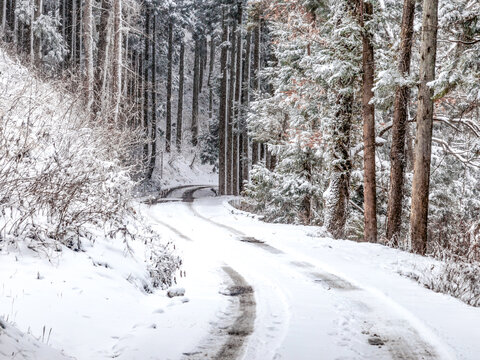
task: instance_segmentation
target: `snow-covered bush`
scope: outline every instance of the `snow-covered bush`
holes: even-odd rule
[[[90,116],[82,109],[82,99],[59,89],[62,84],[50,84],[39,80],[24,68],[9,59],[5,53],[1,51],[0,74],[0,248],[26,241],[30,247],[49,246],[60,250],[63,245],[75,250],[82,250],[82,242],[103,237],[125,242],[125,247],[129,249],[129,241],[136,239],[144,241],[158,240],[156,234],[142,225],[142,221],[130,205],[131,194],[134,183],[130,178],[136,163],[129,157],[138,139],[137,134],[129,129],[122,130],[113,125],[92,121]],[[180,261],[169,254],[166,246],[159,244],[150,256],[151,272],[154,286],[166,286],[170,284]]]
[[[474,262],[470,263],[450,260],[434,265],[416,275],[414,279],[429,289],[438,292],[448,294],[457,298],[470,305],[480,307],[480,262]]]

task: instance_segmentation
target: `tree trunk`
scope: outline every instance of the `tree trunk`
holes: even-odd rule
[[[2,30],[1,39],[4,40],[5,40],[5,34],[7,19],[6,20],[7,14],[7,1],[9,0],[1,0],[2,5],[1,8],[1,32]]]
[[[226,184],[227,188],[226,189],[228,195],[233,195],[233,149],[234,145],[233,136],[234,109],[235,89],[235,76],[236,72],[235,68],[236,64],[236,48],[237,24],[236,19],[233,19],[233,23],[230,43],[230,61],[229,59],[230,66],[228,103],[227,120],[227,156],[226,165],[227,169]]]
[[[70,40],[70,66],[74,67],[76,64],[77,42],[78,29],[77,24],[78,23],[77,16],[77,0],[71,0],[72,7],[71,12],[71,18],[72,24],[71,22]]]
[[[167,66],[167,80],[166,119],[166,132],[165,149],[168,154],[171,150],[171,144],[172,136],[171,132],[172,122],[172,86],[173,52],[173,19],[174,18],[170,17],[168,25],[168,43]]]
[[[93,101],[93,89],[94,75],[93,52],[93,43],[92,4],[92,0],[85,0],[84,9],[83,21],[84,25],[84,41],[85,63],[86,76],[85,77],[85,84],[84,86],[86,94],[86,108],[87,112],[91,112]]]
[[[256,13],[254,17],[255,26],[254,31],[255,40],[254,43],[253,65],[254,69],[254,91],[259,92],[260,90],[260,57],[261,31],[260,14]],[[257,141],[253,140],[252,143],[252,165],[258,164],[259,159],[259,147]]]
[[[410,222],[410,231],[412,250],[416,253],[425,254],[427,246],[427,238],[429,195],[431,152],[433,120],[434,103],[433,100],[433,90],[428,84],[435,79],[435,73],[437,42],[438,10],[438,0],[424,0],[423,4],[422,33],[421,43],[420,78],[420,84],[418,96],[417,125],[415,144],[414,169],[412,192],[412,206]]]
[[[192,145],[197,147],[198,141],[198,121],[199,99],[200,77],[200,39],[196,38],[195,41],[194,64],[193,94],[192,105],[192,120],[191,125]]]
[[[32,63],[38,63],[41,59],[41,39],[39,36],[35,36],[34,31],[34,25],[32,22],[31,26],[32,38],[33,43],[32,44]],[[41,0],[35,0],[35,6],[36,6],[35,10],[34,21],[35,21],[42,15],[43,9],[43,1]]]
[[[177,115],[176,134],[176,145],[179,152],[181,151],[182,141],[183,112],[184,87],[184,73],[185,51],[185,46],[184,41],[182,38],[180,46],[179,80],[178,99]]]
[[[226,127],[227,83],[227,48],[226,43],[228,40],[228,27],[225,20],[225,9],[223,6],[222,11],[222,27],[223,31],[222,36],[222,43],[220,65],[221,63],[221,75],[222,73],[219,106],[219,195],[225,195],[226,191],[226,157]]]
[[[30,16],[30,24],[31,25],[27,26],[29,32],[30,38],[29,47],[30,59],[30,63],[33,65],[35,62],[34,40],[34,28],[33,23],[34,25],[36,11],[32,7],[32,10]]]
[[[350,148],[350,142],[352,123],[352,111],[353,95],[350,94],[346,95],[339,95],[337,102],[338,109],[335,115],[336,120],[333,124],[333,129],[332,134],[333,142],[331,151],[332,155],[331,161],[333,165],[328,189],[324,195],[325,201],[325,207],[324,226],[334,238],[339,239],[345,237],[345,226],[347,218],[349,195],[349,190],[351,171]]]
[[[207,53],[206,50],[206,37],[202,37],[202,40],[199,45],[200,46],[199,50],[199,84],[198,86],[199,90],[199,94],[201,94],[203,90],[203,86],[205,67]]]
[[[365,222],[364,231],[364,241],[373,242],[377,242],[376,194],[375,152],[375,110],[374,105],[370,103],[374,95],[373,91],[374,83],[374,51],[371,39],[371,35],[364,25],[366,20],[370,19],[373,14],[373,7],[371,3],[360,0],[359,12],[360,18],[360,24],[363,29],[362,37],[363,49],[362,55],[363,63],[363,97],[362,101],[363,109],[363,129],[364,151],[364,218]]]
[[[250,101],[250,90],[251,58],[251,43],[252,35],[250,31],[248,31],[246,41],[246,49],[243,73],[243,83],[241,120],[241,145],[242,149],[241,154],[241,168],[242,172],[240,186],[240,191],[243,191],[243,186],[245,181],[249,182],[249,146],[248,127],[246,122],[246,118]]]
[[[122,7],[121,9],[122,0],[114,0],[114,28],[113,26],[114,34],[113,69],[113,93],[114,115],[114,122],[117,123],[120,109],[119,108],[121,99],[122,89],[122,58],[123,60],[122,51]]]
[[[213,90],[212,78],[214,69],[215,59],[215,37],[213,32],[210,38],[210,47],[209,68],[208,82],[209,96],[209,119],[213,118]]]
[[[144,145],[144,159],[145,169],[148,170],[149,160],[149,108],[149,69],[150,67],[149,62],[150,40],[150,10],[147,6],[146,10],[145,23],[145,33],[144,56],[143,62],[144,76],[144,95],[143,93],[144,101],[144,115],[143,119],[145,144]]]
[[[151,119],[151,152],[148,177],[151,180],[155,167],[157,152],[157,145],[156,147],[157,139],[157,92],[156,75],[157,71],[156,56],[157,31],[156,22],[156,14],[153,17],[153,26],[152,37],[153,41],[152,46],[152,75],[151,96],[152,100]]]
[[[94,92],[95,96],[94,111],[98,117],[102,109],[105,92],[105,88],[107,76],[108,53],[108,49],[110,33],[109,19],[112,6],[111,0],[102,0],[102,6],[100,19],[99,38],[97,48],[98,46],[97,55],[97,63],[95,77],[95,90]]]
[[[406,161],[405,151],[407,122],[408,114],[408,106],[410,95],[410,90],[408,86],[402,86],[396,90],[394,105],[394,109],[392,133],[392,143],[390,157],[391,164],[387,216],[387,240],[394,240],[394,244],[398,245],[398,238],[400,234],[402,217],[402,212],[403,192]],[[410,71],[413,36],[414,32],[413,25],[416,0],[404,0],[403,13],[401,29],[401,36],[400,57],[398,66],[401,74],[405,77],[409,75]]]
[[[239,153],[240,143],[239,134],[240,112],[240,105],[242,89],[242,54],[243,50],[242,45],[242,20],[243,14],[242,3],[238,2],[238,23],[237,38],[236,61],[236,72],[235,77],[236,81],[235,100],[234,106],[233,131],[233,165],[232,170],[233,174],[232,189],[232,194],[236,196],[239,194]]]

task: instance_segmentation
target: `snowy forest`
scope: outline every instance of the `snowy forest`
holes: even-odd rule
[[[469,0],[0,0],[0,359],[215,359],[219,360],[398,359],[479,359],[480,345],[480,1]]]

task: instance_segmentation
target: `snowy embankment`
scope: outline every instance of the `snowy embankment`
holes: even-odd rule
[[[0,50],[0,322],[0,359],[95,359],[117,357],[147,359],[155,353],[152,348],[158,335],[155,323],[167,307],[175,308],[183,302],[177,298],[171,299],[159,288],[168,286],[178,268],[178,259],[170,253],[171,247],[143,223],[143,219],[133,207],[129,195],[133,186],[129,176],[130,168],[125,165],[135,134],[92,122],[83,109],[81,99],[61,88],[66,84],[45,82]],[[145,347],[144,342],[150,343],[150,347]]]

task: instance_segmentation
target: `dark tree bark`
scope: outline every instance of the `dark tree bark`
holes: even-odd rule
[[[210,39],[210,48],[209,65],[209,69],[208,82],[207,84],[209,92],[209,119],[213,118],[213,90],[212,78],[214,69],[215,59],[215,38],[213,32]]]
[[[435,68],[436,62],[438,19],[438,0],[424,0],[423,4],[423,8],[420,68],[420,84],[418,96],[417,125],[415,144],[414,169],[412,192],[412,206],[410,222],[410,233],[412,249],[415,253],[426,254],[427,245],[428,213],[432,137],[434,104],[433,97],[433,89],[427,84],[435,79]]]
[[[197,146],[198,142],[198,121],[199,99],[200,75],[200,39],[197,38],[195,41],[194,62],[194,71],[193,88],[192,111],[192,119],[191,126],[192,144],[193,146]]]
[[[221,79],[221,84],[219,104],[219,195],[226,195],[226,135],[227,88],[227,52],[228,50],[226,44],[228,37],[228,27],[225,20],[225,7],[222,10],[222,27],[223,31],[222,36],[221,58],[220,61],[222,78]]]
[[[106,83],[107,73],[107,65],[108,43],[109,28],[108,24],[112,6],[112,0],[102,0],[102,6],[100,19],[99,36],[97,47],[97,64],[95,74],[94,95],[95,93],[94,111],[97,115],[101,111],[104,94],[104,87]]]
[[[360,24],[363,29],[362,37],[363,49],[362,55],[363,63],[363,97],[362,101],[363,109],[363,129],[364,151],[364,218],[365,222],[364,229],[364,241],[373,242],[377,242],[376,194],[375,150],[375,110],[374,105],[370,103],[374,95],[373,91],[374,83],[374,51],[369,31],[364,27],[365,21],[371,18],[373,14],[373,7],[371,3],[360,0],[359,6]]]
[[[5,34],[7,19],[7,4],[8,0],[1,0],[0,13],[1,15],[0,26],[2,33],[2,39],[5,40],[4,38]]]
[[[392,131],[392,143],[390,157],[391,164],[387,216],[387,231],[386,235],[388,240],[393,240],[397,246],[401,228],[402,213],[403,191],[405,174],[406,158],[405,149],[408,112],[408,105],[410,97],[410,90],[408,86],[403,86],[396,90],[394,105],[394,111]],[[414,32],[413,25],[415,10],[415,0],[404,0],[403,13],[401,29],[401,40],[399,64],[398,65],[400,73],[404,76],[408,76],[410,72],[413,36]]]
[[[75,56],[72,63],[77,67],[81,67],[83,63],[82,58],[82,50],[84,46],[83,41],[83,31],[84,33],[83,24],[82,16],[83,18],[82,4],[82,0],[73,0],[76,4],[76,19],[75,17],[76,22],[74,34],[75,36]]]
[[[177,110],[176,138],[176,143],[177,149],[180,153],[182,147],[183,125],[183,110],[184,88],[184,74],[185,52],[185,46],[183,38],[180,45],[179,76],[178,103]]]
[[[331,175],[329,185],[325,199],[325,215],[324,226],[335,239],[343,238],[345,235],[345,226],[347,218],[348,205],[349,201],[349,190],[351,173],[350,142],[352,123],[353,107],[352,109],[353,97],[352,93],[344,95],[339,95],[337,102],[338,109],[335,115],[336,120],[333,125],[332,135],[334,140],[332,148],[332,162],[334,165],[331,170]]]
[[[172,80],[173,58],[173,19],[170,17],[168,27],[168,43],[167,66],[167,88],[166,111],[166,148],[166,152],[169,153],[171,149],[171,142],[172,136],[171,132],[172,122]]]
[[[33,53],[32,56],[32,62],[38,64],[41,59],[41,40],[39,36],[35,36],[32,34],[33,43],[32,46]],[[43,1],[41,0],[35,0],[35,7],[36,5],[34,18],[35,22],[42,14],[43,10]],[[30,31],[33,32],[33,27],[31,24],[30,28],[31,27]]]
[[[207,42],[206,36],[202,37],[202,41],[200,43],[199,64],[199,94],[202,93],[203,89],[204,76],[206,60],[207,56],[207,45],[206,40]]]

